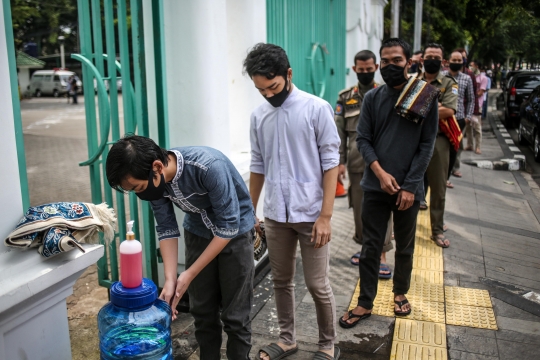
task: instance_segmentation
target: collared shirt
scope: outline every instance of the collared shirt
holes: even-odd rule
[[[276,108],[265,102],[252,113],[250,127],[251,153],[251,172],[265,175],[264,216],[279,222],[314,222],[319,216],[322,206],[323,190],[322,186],[323,172],[339,165],[339,149],[340,141],[334,121],[332,107],[324,100],[294,87],[282,106]]]
[[[478,89],[486,91],[487,90],[488,80],[487,75],[486,77],[485,73],[481,73],[477,75],[476,76],[476,80],[478,85]],[[484,96],[479,96],[478,99],[478,105],[480,110],[478,111],[481,111],[483,104],[484,100]]]
[[[471,79],[473,83],[474,94],[475,98],[474,105],[474,109],[473,114],[478,114],[479,109],[478,108],[478,95],[477,93],[478,89],[478,85],[476,81],[476,77],[472,71],[469,68],[465,67],[463,69],[463,73],[466,75],[470,76]],[[466,98],[464,103],[465,107],[467,107]]]
[[[343,90],[339,93],[334,116],[341,142],[339,150],[340,156],[340,164],[347,165],[349,173],[364,173],[365,163],[356,146],[356,138],[357,134],[356,130],[360,115],[360,110],[365,93],[377,87],[377,83],[373,82],[367,85],[358,84]]]
[[[470,119],[474,113],[474,108],[475,98],[473,84],[471,77],[459,71],[457,76],[454,77],[458,84],[458,108],[456,114],[456,119]]]
[[[226,239],[230,239],[250,231],[254,226],[255,220],[253,207],[246,184],[243,179],[229,159],[216,149],[200,146],[190,146],[171,149],[177,160],[177,172],[172,181],[166,184],[166,191],[162,199],[150,202],[156,219],[156,228],[159,240],[181,237],[174,212],[173,205],[183,210],[185,214],[183,227],[193,234],[209,239],[217,236]]]

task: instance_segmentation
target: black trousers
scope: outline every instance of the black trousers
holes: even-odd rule
[[[363,245],[359,263],[360,279],[360,296],[358,300],[358,305],[366,309],[372,309],[377,292],[380,258],[390,216],[393,212],[394,234],[396,245],[394,278],[393,279],[393,294],[405,294],[409,291],[413,260],[415,238],[419,201],[415,201],[411,207],[404,211],[399,211],[396,205],[397,195],[391,195],[381,192],[364,192],[362,218],[364,226],[363,231]]]
[[[195,320],[195,336],[200,348],[200,360],[217,360],[221,359],[220,351],[222,343],[222,327],[228,335],[227,348],[227,358],[234,360],[249,360],[249,353],[251,349],[251,326],[250,313],[253,301],[253,280],[254,270],[253,247],[253,230],[231,239],[222,252],[203,269],[191,283],[188,289],[190,301],[190,312]],[[186,251],[186,268],[190,267],[199,257],[211,241],[184,230]]]

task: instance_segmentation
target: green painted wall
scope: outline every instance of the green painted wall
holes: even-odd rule
[[[337,98],[338,92],[345,87],[346,65],[346,0],[267,0],[267,41],[283,47],[287,52],[293,71],[293,81],[300,89],[321,96],[333,105]]]

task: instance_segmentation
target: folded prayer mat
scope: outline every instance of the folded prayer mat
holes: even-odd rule
[[[4,241],[6,246],[24,249],[37,247],[40,254],[47,257],[76,248],[84,252],[80,243],[99,243],[99,238],[98,232],[103,232],[105,241],[109,242],[114,239],[114,229],[116,221],[114,210],[105,203],[97,205],[91,203],[75,202],[59,202],[30,207],[14,229]]]
[[[395,106],[397,113],[401,116],[417,124],[421,124],[427,116],[432,107],[437,101],[440,90],[425,81],[412,76],[405,85],[401,93]]]

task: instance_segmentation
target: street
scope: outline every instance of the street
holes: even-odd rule
[[[540,189],[534,180],[540,173],[540,166],[533,161],[531,149],[521,147],[532,175],[524,171],[493,171],[462,164],[463,178],[451,178],[456,188],[447,190],[446,211],[447,236],[451,243],[451,248],[440,250],[426,236],[429,225],[429,210],[419,213],[413,285],[419,288],[441,289],[443,295],[437,298],[427,293],[411,294],[412,315],[397,322],[393,314],[385,314],[384,305],[378,308],[373,316],[352,329],[346,330],[338,327],[337,345],[342,351],[341,359],[404,359],[402,351],[409,351],[412,358],[454,359],[507,360],[536,359],[540,340],[540,305],[534,294],[540,294],[540,280],[537,275],[540,267]],[[77,165],[87,157],[83,98],[79,105],[67,105],[65,99],[43,98],[21,102],[31,202],[35,204],[61,200],[90,201],[88,170]],[[95,265],[76,282],[73,295],[67,301],[73,359],[99,359],[96,321],[97,312],[107,301],[107,289],[98,286]],[[361,249],[351,240],[354,228],[352,212],[345,197],[335,201],[331,250],[331,283],[336,301],[336,320],[356,301],[353,295],[358,283],[358,268],[349,263],[350,256]],[[318,336],[314,303],[306,288],[302,273],[302,260],[298,255],[296,277],[296,330],[300,351],[287,359],[311,359],[317,348]],[[260,347],[277,340],[279,330],[270,274],[266,272],[255,289],[255,301],[252,313],[253,357]],[[174,359],[199,359],[192,317],[188,314],[182,314],[173,324]],[[497,114],[493,105],[486,121],[481,155],[463,151],[462,160],[495,160],[504,157],[502,146],[493,130]],[[487,302],[467,308],[468,314],[449,298],[449,293],[471,289],[476,295],[480,289],[489,291]],[[400,329],[411,324],[418,324],[441,332],[441,341],[423,341],[421,336],[400,338]],[[391,289],[391,280],[380,280],[378,301],[385,301],[386,289]],[[389,266],[394,269],[394,250],[388,253]],[[483,314],[494,314],[494,318],[484,323],[482,319]],[[423,252],[438,253],[430,258]],[[461,316],[461,321],[451,320]]]

